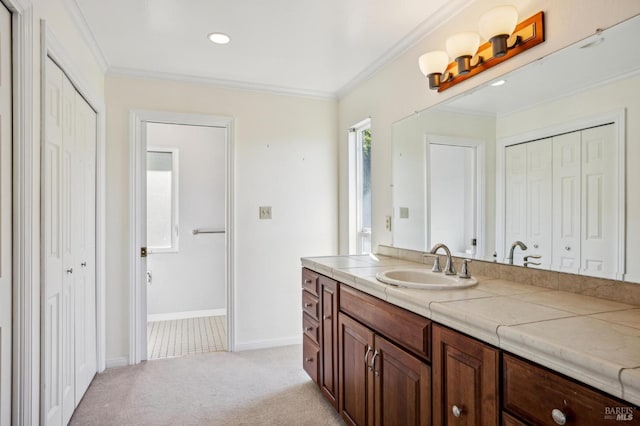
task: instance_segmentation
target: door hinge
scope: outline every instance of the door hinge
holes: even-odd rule
[[[141,247],[140,252],[140,256],[144,258],[145,257],[147,257],[147,247]]]

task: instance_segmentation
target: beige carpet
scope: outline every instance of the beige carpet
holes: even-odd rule
[[[148,322],[148,359],[160,359],[204,352],[227,351],[226,320],[226,316],[212,316],[195,318]]]
[[[110,369],[95,378],[72,418],[70,424],[76,425],[343,425],[338,415],[322,396],[319,389],[308,377],[302,369],[302,355],[300,345],[279,348],[231,353],[217,352],[191,355],[183,357],[149,361],[137,366]]]

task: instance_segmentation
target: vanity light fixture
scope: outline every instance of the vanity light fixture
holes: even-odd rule
[[[447,53],[440,51],[433,51],[421,55],[418,62],[421,71],[429,80],[429,88],[440,92],[447,89],[528,49],[544,42],[544,15],[542,11],[519,23],[517,9],[513,6],[499,6],[482,15],[479,22],[479,28],[480,35],[472,32],[466,32],[457,34],[448,38],[446,42]],[[443,68],[442,63],[450,58],[454,60]],[[480,37],[489,40],[480,45]]]
[[[478,28],[481,36],[485,39],[489,40],[492,46],[492,56],[496,58],[504,56],[507,52],[509,47],[513,47],[518,41],[517,37],[513,42],[512,46],[508,46],[508,40],[515,28],[518,22],[518,16],[517,9],[513,6],[508,5],[496,7],[482,15],[479,21]]]
[[[227,34],[216,32],[208,34],[208,37],[210,41],[216,44],[224,45],[229,43],[231,39]]]
[[[446,42],[446,48],[450,57],[455,59],[457,66],[458,75],[468,74],[471,70],[471,61],[478,49],[480,44],[480,37],[477,33],[471,32],[462,32],[448,38]]]
[[[446,51],[431,51],[420,56],[419,61],[419,67],[421,71],[428,79],[430,89],[437,89],[443,81],[447,81],[450,77],[449,73],[444,74],[449,62],[449,57]]]

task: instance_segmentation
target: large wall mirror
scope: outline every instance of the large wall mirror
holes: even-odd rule
[[[640,39],[640,15],[504,76],[500,79],[393,124],[393,246],[425,251],[438,241],[447,244],[456,255],[529,267],[640,282],[640,192],[637,187],[640,182],[640,46],[632,41]]]

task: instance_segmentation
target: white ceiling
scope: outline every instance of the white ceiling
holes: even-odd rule
[[[76,4],[112,72],[146,73],[209,79],[225,84],[323,96],[335,96],[355,82],[367,75],[423,36],[471,0],[154,0],[69,0]],[[210,32],[225,32],[232,38],[231,43],[223,46],[215,45],[206,38]]]

